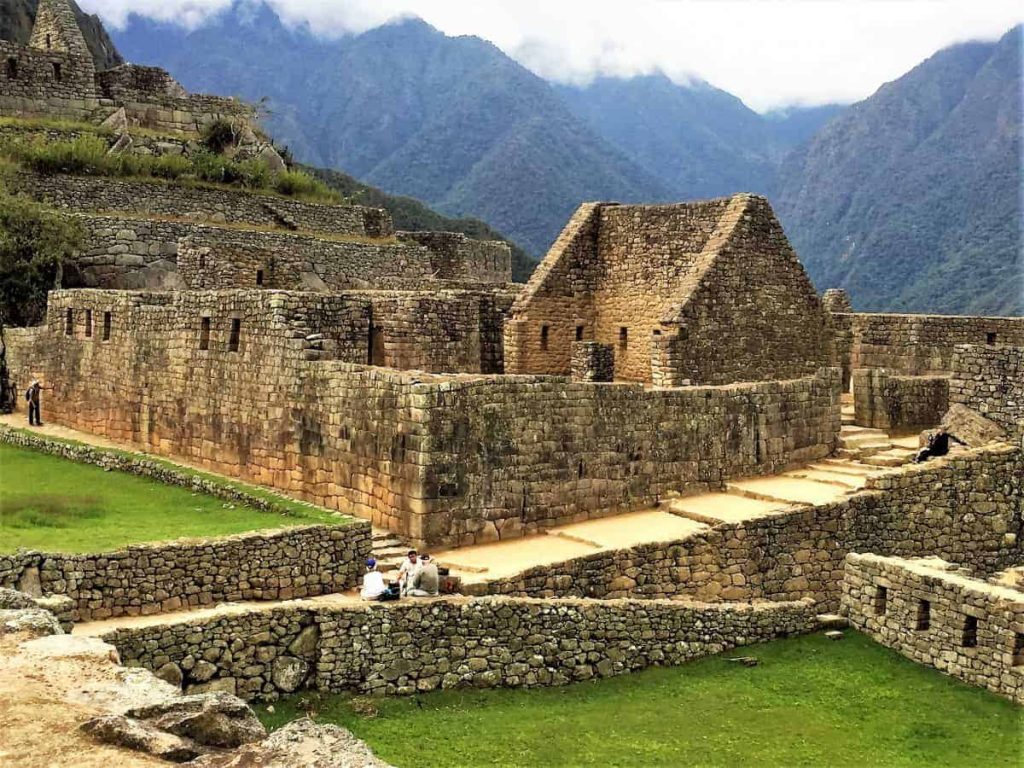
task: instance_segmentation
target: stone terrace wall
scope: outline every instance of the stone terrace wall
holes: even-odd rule
[[[842,608],[855,628],[870,635],[875,641],[894,649],[911,659],[1024,704],[1024,592],[981,582],[950,571],[948,565],[940,560],[911,560],[852,554],[847,557],[843,587]]]
[[[417,538],[463,544],[517,536],[549,526],[651,505],[670,491],[719,488],[725,479],[772,473],[792,464],[819,459],[832,452],[839,427],[838,382],[835,369],[822,369],[816,377],[788,381],[711,387],[658,390],[635,384],[599,384],[519,377],[452,382],[432,388],[424,405],[430,444],[424,463],[425,526]]]
[[[114,630],[103,638],[117,647],[125,663],[156,670],[171,663],[184,673],[185,685],[218,686],[248,698],[270,699],[304,685],[329,692],[354,691],[375,694],[405,694],[463,687],[540,687],[618,675],[654,666],[674,665],[735,647],[811,631],[815,625],[814,601],[775,604],[717,605],[671,601],[478,600],[444,599],[419,602],[281,609],[230,615],[153,627]]]
[[[937,555],[988,575],[1024,560],[1024,457],[1018,449],[1004,448],[974,451],[868,480],[867,490],[835,503],[801,509],[737,524],[721,524],[681,540],[609,551],[533,569],[518,576],[488,583],[491,593],[539,597],[556,596],[664,598],[679,595],[711,600],[794,600],[810,596],[832,610],[838,605],[844,558],[849,552],[872,552],[907,557]]]
[[[80,554],[48,553],[20,551],[13,555],[0,555],[0,586],[17,586],[25,580],[29,570],[37,574],[42,594],[67,595],[75,601],[74,621],[84,621],[123,616],[143,615],[241,600],[280,600],[338,592],[358,585],[371,549],[371,525],[361,520],[340,526],[313,525],[199,540],[134,545],[111,552]]]
[[[187,186],[156,181],[127,181],[111,178],[96,178],[60,175],[48,176],[30,173],[19,173],[8,182],[13,189],[55,206],[76,211],[125,212],[217,222],[244,223],[265,227],[385,239],[394,233],[390,216],[385,210],[352,205],[336,205],[307,203],[278,196],[225,189]]]
[[[1005,317],[997,318],[959,316],[876,314],[855,313],[851,315],[835,314],[833,320],[844,334],[848,334],[850,354],[849,368],[886,368],[893,374],[914,376],[947,374],[951,372],[954,347],[963,344],[984,344],[1024,346],[1024,318]]]
[[[190,222],[108,216],[80,215],[87,232],[87,240],[76,260],[85,287],[163,290],[184,289],[223,289],[257,287],[257,270],[264,270],[265,286],[301,290],[337,290],[372,287],[378,277],[402,278],[419,287],[430,280],[430,254],[425,248],[385,242],[339,241],[298,234],[231,228]]]
[[[1009,436],[1018,439],[1024,438],[1024,347],[998,347],[965,345],[955,348],[952,365],[954,373],[950,386],[950,401],[967,406],[1003,427]]]
[[[499,241],[483,241],[472,239],[461,233],[443,232],[399,232],[399,240],[413,242],[428,248],[433,256],[432,261],[435,277],[439,279],[451,279],[484,283],[508,283],[512,281],[511,250],[507,243]]]
[[[950,380],[948,376],[902,376],[890,375],[886,369],[858,369],[853,372],[853,383],[856,423],[861,426],[887,430],[919,431],[939,425],[949,406]]]

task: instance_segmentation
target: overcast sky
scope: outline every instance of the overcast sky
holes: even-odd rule
[[[943,46],[970,39],[995,39],[1024,18],[1024,4],[1019,0],[275,0],[273,0],[268,2],[291,24],[309,23],[316,34],[333,35],[357,33],[404,16],[417,15],[449,35],[474,34],[489,40],[540,76],[557,81],[585,82],[599,74],[627,76],[660,69],[681,83],[696,75],[737,95],[757,111],[785,105],[856,101],[869,95],[883,83],[896,78]],[[192,27],[230,4],[232,0],[79,0],[80,5],[115,27],[124,23],[130,11]]]

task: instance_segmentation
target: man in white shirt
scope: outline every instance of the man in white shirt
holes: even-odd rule
[[[422,568],[422,564],[419,560],[416,550],[410,550],[407,554],[407,560],[403,562],[399,569],[397,578],[400,588],[400,593],[404,596],[413,583],[417,575]]]
[[[361,599],[369,601],[377,601],[387,590],[387,586],[381,573],[377,570],[375,559],[371,558],[366,562],[367,570],[363,579],[363,584],[360,594]]]

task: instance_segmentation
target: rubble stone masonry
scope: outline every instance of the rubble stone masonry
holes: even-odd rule
[[[950,381],[948,375],[938,376],[906,376],[890,375],[886,369],[855,369],[853,376],[856,421],[857,425],[891,431],[917,431],[937,426],[948,409]]]
[[[1020,704],[1024,704],[1024,592],[970,578],[939,559],[910,560],[866,554],[851,554],[846,558],[842,608],[852,626],[916,662],[928,665],[971,684],[987,688]]]
[[[953,376],[950,386],[950,401],[970,408],[1001,426],[1011,438],[1019,441],[1024,440],[1024,347],[963,345],[956,348],[952,361]]]
[[[463,687],[541,687],[618,675],[654,666],[673,665],[728,649],[813,630],[816,611],[813,601],[720,605],[671,601],[606,601],[452,598],[379,604],[278,608],[147,627],[116,629],[102,638],[117,647],[125,664],[182,673],[187,691],[216,686],[247,698],[272,699],[303,687],[329,692],[354,691],[373,694],[405,694]]]

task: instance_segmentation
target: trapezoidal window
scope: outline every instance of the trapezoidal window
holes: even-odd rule
[[[1014,633],[1012,657],[1012,666],[1024,666],[1024,633]]]
[[[62,70],[60,62],[53,62],[52,67],[53,79],[59,83],[62,79]]]
[[[201,317],[201,323],[199,345],[199,350],[208,350],[209,348],[211,323],[210,317]]]
[[[543,324],[541,327],[540,346],[541,350],[548,350],[549,334],[549,326]]]
[[[620,327],[619,329],[618,344],[620,349],[626,349],[628,346],[628,327]]]
[[[887,587],[881,586],[876,586],[876,589],[874,601],[874,611],[876,615],[885,615],[887,608],[887,601],[888,591]]]
[[[997,332],[987,332],[986,335],[986,342],[988,345],[992,345],[996,344],[997,336]]]
[[[93,326],[92,309],[85,309],[85,336],[90,339],[93,335]]]
[[[916,623],[916,631],[924,631],[930,629],[930,601],[926,600],[919,600],[917,608]]]
[[[73,311],[70,307],[66,310],[65,321],[65,327],[64,331],[66,336],[71,336],[73,333]]]
[[[104,312],[102,339],[104,341],[109,341],[111,336],[112,318],[111,312]]]
[[[963,647],[977,647],[978,621],[976,617],[968,615],[964,617],[964,622],[961,643]]]
[[[47,34],[45,37],[45,45],[47,50],[51,49],[52,47],[52,40],[51,35]]]
[[[12,57],[7,59],[6,64],[6,77],[10,80],[16,80],[18,77],[18,60]]]
[[[231,329],[229,339],[229,344],[228,348],[230,352],[239,352],[241,320],[237,318],[231,320]]]
[[[256,272],[256,285],[260,287],[264,286],[264,270],[259,268]]]
[[[577,325],[575,329],[575,341],[582,341],[584,338],[584,325]]]

